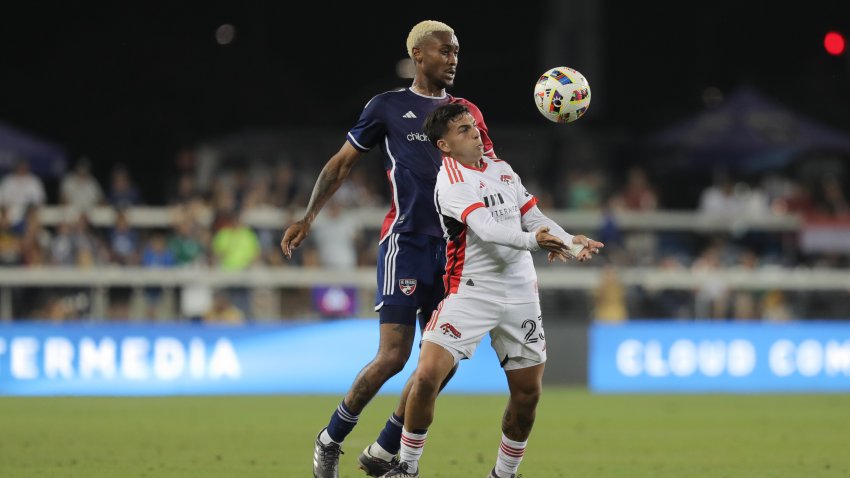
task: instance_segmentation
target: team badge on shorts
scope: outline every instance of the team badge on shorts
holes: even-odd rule
[[[443,323],[440,327],[444,335],[450,336],[456,339],[460,339],[462,335],[460,331],[450,323]]]
[[[399,279],[399,287],[402,293],[408,296],[412,295],[416,288],[417,284],[417,279]]]

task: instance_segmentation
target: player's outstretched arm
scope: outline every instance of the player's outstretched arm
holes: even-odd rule
[[[522,224],[525,229],[530,230],[538,230],[545,227],[553,235],[561,239],[568,247],[568,255],[559,255],[551,251],[548,257],[550,262],[559,259],[564,262],[571,258],[575,258],[582,262],[591,259],[593,254],[598,254],[600,248],[604,247],[604,243],[590,239],[583,235],[573,236],[567,232],[554,221],[542,213],[537,206],[534,206],[522,216]]]
[[[291,258],[292,250],[298,247],[309,234],[310,228],[313,221],[325,204],[332,196],[348,176],[352,168],[363,154],[353,147],[349,142],[345,142],[339,151],[331,157],[322,170],[314,186],[304,217],[287,228],[280,244],[283,252],[287,258]]]

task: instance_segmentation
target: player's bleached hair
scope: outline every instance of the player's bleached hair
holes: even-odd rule
[[[425,20],[415,25],[409,33],[406,44],[408,54],[412,60],[413,58],[413,48],[420,46],[423,39],[436,32],[446,32],[450,34],[454,34],[454,30],[445,23],[433,20]]]

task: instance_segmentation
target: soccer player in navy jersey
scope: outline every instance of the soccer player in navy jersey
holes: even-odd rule
[[[481,133],[485,155],[496,157],[481,112],[471,102],[446,94],[446,88],[453,85],[458,63],[459,44],[453,30],[444,23],[428,20],[416,24],[408,35],[407,50],[417,70],[411,86],[379,94],[368,102],[340,150],[325,165],[316,182],[304,217],[286,230],[280,246],[288,258],[308,235],[313,221],[323,206],[347,177],[351,169],[364,153],[375,147],[381,147],[386,172],[391,188],[391,207],[382,225],[379,243],[376,306],[380,320],[379,347],[375,358],[360,371],[348,392],[316,439],[313,461],[314,478],[337,478],[342,442],[355,426],[361,412],[386,381],[403,369],[413,346],[416,325],[423,327],[444,295],[445,244],[433,197],[441,156],[423,131],[423,119],[437,107],[449,103],[462,103],[472,114]],[[358,458],[360,466],[369,476],[381,476],[390,469],[399,449],[406,399],[411,385],[408,381],[396,410],[387,421],[376,442],[368,446]]]

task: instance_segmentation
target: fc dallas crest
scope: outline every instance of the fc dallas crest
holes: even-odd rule
[[[399,279],[399,287],[402,293],[409,296],[412,295],[416,288],[417,284],[417,279]]]

